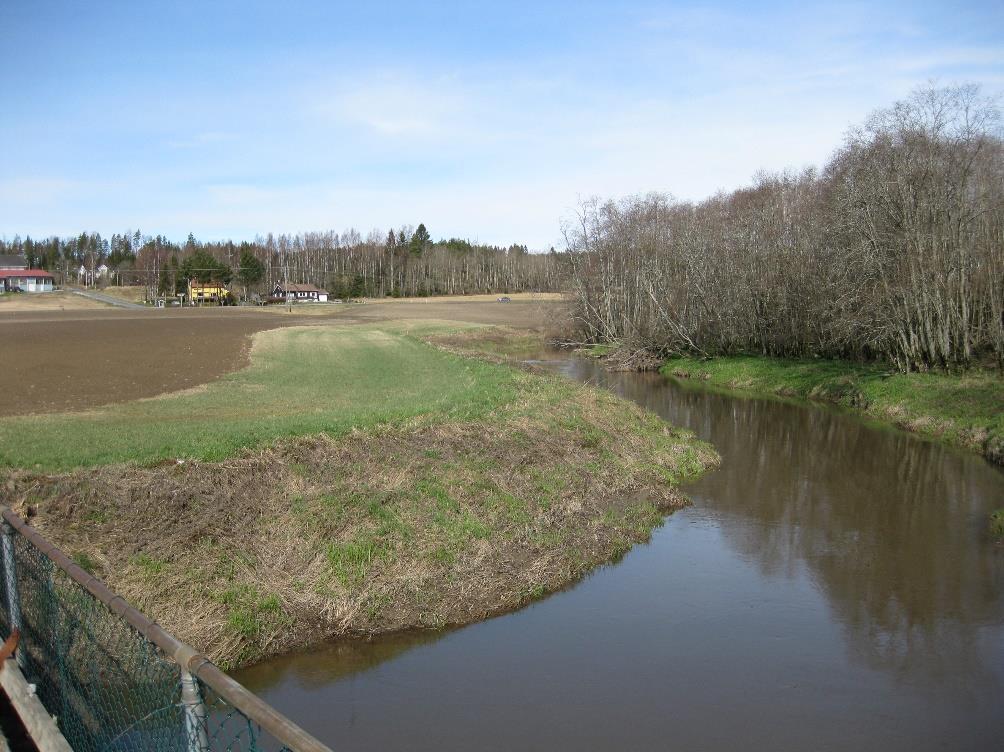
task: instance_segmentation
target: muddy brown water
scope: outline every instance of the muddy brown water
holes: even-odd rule
[[[457,630],[336,644],[245,669],[237,678],[337,750],[998,750],[1004,748],[1004,550],[987,536],[987,513],[1004,502],[1004,474],[985,460],[829,409],[774,400],[743,398],[667,380],[653,374],[609,374],[587,360],[565,359],[544,364],[567,376],[607,387],[712,441],[723,457],[721,469],[686,487],[695,505],[668,518],[649,543],[635,548],[620,562],[600,569],[576,585],[515,613]]]

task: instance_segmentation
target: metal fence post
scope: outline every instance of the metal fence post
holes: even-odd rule
[[[69,629],[64,640],[63,615],[60,606],[60,597],[56,589],[55,575],[56,567],[51,561],[45,559],[43,584],[46,597],[48,616],[44,623],[36,626],[35,637],[50,644],[53,649],[53,656],[59,676],[58,691],[60,710],[56,717],[61,718],[67,717],[70,704],[71,685],[67,664],[69,657]],[[43,636],[42,629],[48,633]]]
[[[196,678],[185,668],[181,668],[181,696],[185,717],[185,723],[187,739],[187,748],[189,752],[208,752],[210,748],[206,730],[206,710]]]
[[[13,541],[13,529],[7,521],[3,521],[0,527],[0,545],[2,545],[2,556],[7,599],[7,607],[11,630],[17,630],[23,635],[23,628],[18,587],[15,555]],[[24,670],[25,664],[24,650],[19,647],[15,652],[15,659],[20,669]]]

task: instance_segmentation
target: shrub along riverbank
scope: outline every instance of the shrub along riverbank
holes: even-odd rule
[[[880,366],[821,359],[791,360],[750,356],[734,356],[699,360],[684,358],[668,360],[660,370],[664,374],[681,378],[696,379],[721,387],[755,393],[797,397],[847,406],[904,429],[976,451],[999,464],[1004,464],[1004,380],[999,372],[972,370],[956,374],[943,372],[902,373]]]
[[[712,448],[609,392],[458,354],[460,349],[504,354],[527,345],[490,331],[447,336],[452,353],[419,338],[443,333],[443,326],[293,327],[257,334],[250,367],[196,391],[79,413],[0,421],[0,495],[78,561],[167,628],[226,665],[234,666],[333,637],[467,623],[514,608],[559,588],[648,538],[665,513],[686,504],[676,485],[718,462]]]

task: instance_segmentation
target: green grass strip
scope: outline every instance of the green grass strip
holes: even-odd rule
[[[978,451],[998,462],[1004,462],[1004,380],[999,373],[975,369],[960,374],[940,372],[901,373],[879,366],[832,360],[790,360],[750,356],[734,356],[701,360],[682,358],[669,360],[662,368],[663,374],[698,380],[730,389],[824,401],[857,409],[869,415],[918,433]]]

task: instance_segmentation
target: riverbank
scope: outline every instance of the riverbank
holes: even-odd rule
[[[667,361],[659,371],[665,375],[695,380],[738,391],[800,398],[845,406],[904,429],[978,452],[993,462],[1004,465],[1004,379],[996,372],[973,370],[960,374],[936,372],[902,374],[880,366],[828,360],[787,360],[750,356],[732,356],[703,360],[680,358]]]
[[[230,668],[332,638],[464,624],[513,609],[568,584],[647,538],[666,513],[687,503],[676,486],[718,462],[712,448],[636,406],[597,389],[448,351],[425,340],[466,327],[413,322],[367,326],[294,327],[255,334],[250,367],[192,391],[76,413],[1,420],[2,496],[71,556],[172,632]],[[479,335],[467,333],[463,341],[476,344]],[[499,336],[484,329],[486,342]]]

